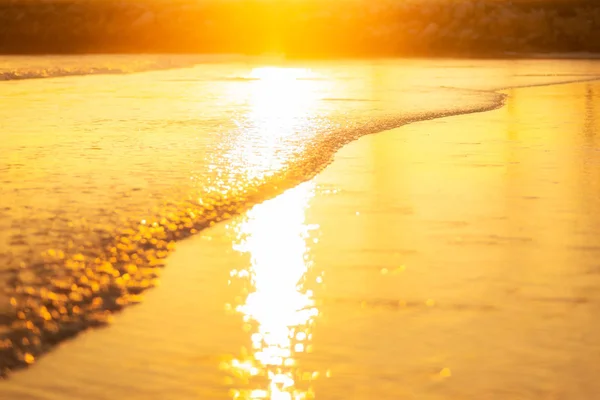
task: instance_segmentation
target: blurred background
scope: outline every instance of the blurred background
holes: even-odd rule
[[[0,52],[17,54],[40,53],[136,53],[143,52],[281,54],[291,57],[432,56],[505,56],[511,53],[600,52],[600,3],[592,0],[467,0],[376,0],[203,0],[189,1],[144,0],[133,1],[111,0],[0,0]]]

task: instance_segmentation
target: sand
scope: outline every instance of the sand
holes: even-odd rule
[[[178,244],[176,252],[169,258],[159,287],[148,292],[143,303],[116,316],[110,327],[82,334],[0,385],[1,399],[223,399],[230,398],[417,399],[590,399],[600,392],[598,380],[600,288],[600,138],[600,85],[594,82],[510,90],[506,107],[490,112],[451,117],[412,124],[398,129],[361,138],[337,152],[334,162],[316,178],[256,207],[249,212]]]

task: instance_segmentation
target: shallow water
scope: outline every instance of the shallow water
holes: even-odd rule
[[[338,152],[333,163],[318,176],[180,245],[167,262],[161,287],[149,292],[144,303],[117,316],[111,328],[88,332],[43,358],[28,371],[18,372],[0,386],[0,394],[12,399],[194,398],[455,399],[491,398],[530,399],[591,399],[600,392],[597,376],[600,344],[596,334],[599,306],[598,236],[600,227],[600,114],[598,82],[509,90],[505,107],[493,111],[426,121],[360,139]]]
[[[0,260],[3,264],[0,330],[4,344],[0,352],[0,369],[11,369],[35,362],[36,357],[53,348],[55,344],[85,328],[106,324],[112,312],[140,299],[139,293],[156,284],[162,262],[177,241],[314,176],[341,146],[365,134],[387,130],[412,121],[492,109],[501,106],[505,96],[489,90],[509,87],[591,79],[600,65],[593,61],[488,61],[424,60],[267,65],[255,61],[205,64],[189,68],[124,75],[75,76],[52,79],[7,81],[0,84],[0,97],[11,106],[0,109],[3,143],[0,155],[2,194],[0,201]],[[17,70],[29,61],[13,57],[2,68]],[[74,63],[63,58],[46,58],[35,61],[48,64],[46,71],[56,64]]]

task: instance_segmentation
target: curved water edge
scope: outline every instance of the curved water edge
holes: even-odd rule
[[[11,371],[34,363],[36,359],[64,340],[88,328],[109,324],[111,314],[139,301],[143,292],[157,284],[163,261],[174,248],[175,242],[190,236],[213,224],[222,221],[313,177],[331,162],[336,152],[345,145],[363,136],[392,129],[413,122],[461,114],[487,111],[502,107],[506,96],[498,92],[462,89],[451,89],[470,100],[470,107],[463,104],[443,104],[443,109],[407,112],[403,115],[382,115],[360,119],[331,121],[323,124],[329,128],[304,146],[300,153],[290,157],[284,164],[266,173],[252,176],[248,182],[240,183],[229,177],[221,177],[224,183],[218,191],[213,188],[186,189],[173,194],[172,198],[180,199],[167,201],[141,218],[124,218],[114,230],[84,222],[77,234],[86,233],[85,237],[73,239],[62,248],[47,249],[40,254],[29,253],[27,258],[17,259],[9,255],[6,287],[0,317],[0,374],[5,377]]]

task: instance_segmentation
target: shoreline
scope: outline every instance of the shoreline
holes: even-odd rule
[[[332,367],[333,378],[316,381],[316,394],[351,385],[370,384],[377,369],[351,371],[357,368],[335,344],[340,327],[350,328],[347,340],[352,342],[359,358],[369,365],[360,343],[374,343],[353,327],[344,325],[344,319],[355,314],[360,327],[364,318],[377,324],[389,324],[401,300],[409,318],[403,322],[406,333],[394,333],[415,344],[414,332],[421,332],[440,346],[447,338],[433,334],[443,326],[451,336],[466,315],[487,323],[501,311],[505,319],[516,309],[495,285],[483,286],[475,264],[491,263],[500,278],[505,259],[518,260],[502,252],[505,246],[515,246],[541,262],[544,249],[518,240],[518,232],[500,220],[486,219],[484,225],[478,225],[478,218],[501,213],[502,202],[492,200],[505,176],[497,172],[507,168],[508,178],[516,173],[509,154],[537,154],[536,150],[510,150],[505,166],[498,152],[503,150],[494,134],[481,129],[479,141],[487,143],[482,153],[476,144],[461,143],[471,135],[450,129],[457,137],[444,138],[449,126],[460,127],[464,124],[472,129],[492,124],[508,124],[509,136],[519,130],[536,132],[524,122],[502,121],[517,112],[524,121],[534,121],[544,112],[542,108],[528,112],[522,97],[579,91],[594,83],[571,83],[556,89],[556,84],[539,87],[511,89],[509,104],[489,112],[466,114],[413,123],[385,132],[365,136],[346,145],[334,154],[334,161],[309,182],[315,182],[317,192],[306,214],[306,224],[322,225],[323,236],[306,238],[315,270],[325,270],[325,289],[315,289],[315,300],[325,317],[315,334],[314,353],[297,356],[306,365],[316,365],[322,374]],[[45,356],[28,371],[17,371],[0,388],[23,398],[52,398],[52,393],[39,397],[35,393],[52,388],[63,388],[62,399],[87,397],[99,399],[103,390],[109,390],[115,397],[145,398],[155,391],[182,399],[201,393],[212,398],[229,398],[228,390],[240,384],[226,379],[217,366],[248,341],[241,317],[225,309],[238,296],[245,297],[243,287],[227,285],[231,269],[242,269],[250,260],[232,249],[233,233],[226,228],[247,217],[246,213],[209,229],[178,244],[177,251],[169,256],[162,280],[163,286],[146,293],[147,301],[115,316],[115,324],[106,329],[88,331]],[[400,385],[436,385],[431,398],[442,398],[465,383],[466,370],[476,373],[460,356],[477,344],[462,343],[440,359],[425,362],[424,373],[413,366],[424,351],[424,341],[411,350],[397,342],[407,359],[387,366],[392,371],[405,371]],[[456,163],[463,151],[471,156],[464,158],[469,168],[451,167],[447,173],[457,179],[465,174],[471,184],[481,184],[480,192],[466,192],[451,180],[445,184],[454,196],[490,200],[490,206],[480,205],[482,211],[462,207],[451,197],[447,197],[463,214],[453,216],[456,212],[450,208],[442,208],[439,215],[427,207],[438,203],[435,186],[421,185],[413,178],[427,178],[431,172],[441,170],[436,161]],[[467,310],[453,318],[447,316],[437,320],[431,310]],[[454,258],[445,261],[457,269],[440,268],[439,262],[451,249],[457,249]],[[361,393],[397,391],[402,389],[390,383]],[[460,247],[444,242],[455,231],[463,232]],[[438,138],[440,149],[427,147],[426,131]],[[527,288],[527,295],[542,298],[548,294],[540,288]],[[509,194],[509,200],[525,207],[529,200]],[[431,240],[442,252],[439,256],[426,251]],[[561,148],[559,136],[551,136],[552,152]],[[330,236],[341,226],[347,227],[340,239]],[[367,236],[389,228],[389,235],[378,238]],[[483,235],[488,228],[496,235],[501,232],[509,239]],[[458,297],[451,286],[452,281],[464,290]],[[419,324],[432,324],[438,328],[432,332]],[[447,374],[450,370],[459,372],[454,382]],[[361,255],[344,254],[354,246]],[[390,149],[378,156],[370,155],[371,150],[381,152],[392,145]],[[481,301],[492,294],[500,296],[492,301]],[[405,192],[426,203],[416,204]],[[545,143],[529,133],[537,146]],[[482,240],[497,242],[491,249]],[[103,376],[103,382],[93,381],[92,376]],[[87,377],[81,388],[75,380],[83,378]],[[567,229],[569,223],[561,222],[558,229]],[[381,340],[388,344],[392,338],[381,335]],[[64,374],[55,382],[57,368]],[[477,384],[474,389],[484,390],[486,384]],[[508,185],[511,191],[528,190]],[[548,184],[543,190],[552,192],[554,186]],[[279,196],[262,204],[275,204]],[[559,257],[574,257],[564,251]],[[126,353],[134,359],[121,360]],[[339,196],[327,192],[342,190]],[[381,249],[365,247],[366,242]],[[356,382],[349,383],[346,379],[353,376]],[[595,296],[587,303],[595,306]],[[419,148],[427,154],[410,151]],[[443,276],[428,275],[430,270]],[[530,234],[540,235],[536,227]],[[366,286],[356,285],[362,278]],[[402,225],[401,231],[390,228]],[[393,153],[406,148],[404,154]],[[499,255],[501,263],[492,261]]]
[[[9,352],[5,360],[8,370],[17,370],[31,363],[23,357],[19,358],[19,354],[29,354],[34,357],[42,356],[64,340],[77,335],[87,329],[101,327],[106,324],[113,315],[117,315],[130,301],[135,304],[139,301],[139,294],[154,286],[157,282],[156,278],[160,272],[161,261],[175,245],[171,242],[187,238],[223,219],[219,218],[215,221],[204,218],[197,221],[192,221],[192,227],[182,232],[167,233],[166,237],[161,236],[161,247],[159,251],[160,255],[158,259],[153,259],[149,266],[143,265],[145,275],[136,278],[131,282],[134,292],[123,299],[111,293],[101,293],[108,308],[99,308],[100,315],[93,315],[89,325],[84,321],[76,321],[76,325],[68,324],[65,332],[59,331],[52,331],[53,339],[49,347],[31,347],[28,342],[22,347],[18,346],[13,353]],[[505,102],[491,102],[486,105],[482,105],[477,109],[459,112],[448,110],[426,117],[421,115],[406,119],[399,125],[393,122],[388,126],[379,126],[376,131],[358,131],[351,135],[345,143],[335,145],[327,162],[320,161],[320,168],[313,171],[309,178],[312,179],[330,164],[340,150],[360,138],[411,124],[453,116],[483,113],[501,108]],[[282,191],[288,189],[306,181],[307,177],[301,173],[303,168],[292,168],[292,173],[285,172],[275,177],[273,182],[267,184],[257,201],[257,194],[247,194],[248,204],[243,205],[240,211],[240,202],[231,205],[225,203],[224,208],[234,215],[242,214],[254,204],[271,199],[280,195]],[[539,84],[542,86],[573,83],[569,81]],[[506,96],[497,90],[488,90],[484,92],[501,96]],[[130,268],[129,264],[117,264],[111,268]],[[24,293],[26,287],[17,287],[22,292],[14,291],[20,295]],[[145,282],[148,274],[154,278],[150,282]],[[320,144],[326,146],[332,146],[327,140]],[[312,158],[301,162],[312,164]],[[293,175],[295,170],[300,171],[300,175]],[[577,81],[579,83],[592,80],[586,79]],[[19,343],[18,338],[8,338]],[[143,226],[139,228],[143,231],[148,227]],[[76,264],[83,261],[75,259]],[[11,374],[10,372],[0,371],[0,376],[3,372]],[[127,269],[124,269],[122,273],[127,273]],[[137,234],[136,230],[130,236]],[[15,314],[21,310],[17,308]],[[32,316],[37,319],[37,314]],[[468,92],[470,89],[462,89]]]
[[[547,57],[539,54],[530,54],[525,57],[478,57],[424,57],[420,56],[410,57],[348,57],[339,59],[317,58],[292,58],[281,55],[254,55],[209,53],[205,54],[197,53],[141,53],[137,54],[123,53],[82,54],[81,56],[89,57],[87,62],[75,65],[77,54],[5,55],[4,65],[0,64],[0,83],[4,82],[43,79],[71,78],[81,76],[123,75],[147,73],[198,67],[205,64],[220,63],[255,65],[263,64],[278,67],[297,67],[307,63],[352,62],[370,61],[380,63],[403,61],[408,62],[434,60],[441,62],[466,61],[476,62],[511,61],[557,61],[592,62],[600,58],[600,53],[594,56],[587,54],[553,54]],[[555,81],[549,80],[540,85],[566,83],[596,79],[600,78],[598,73],[553,74],[546,72],[539,75],[549,77],[567,76],[580,78],[580,80]],[[22,60],[36,57],[54,59],[54,64],[59,60],[63,60],[63,64],[53,65],[46,65],[42,62],[33,66],[25,65]],[[127,65],[127,59],[135,61],[137,57],[142,57],[142,63],[137,65]],[[491,92],[506,89],[508,86],[481,90]],[[458,86],[444,86],[460,90],[466,89]],[[109,62],[100,58],[108,57]],[[11,66],[11,60],[17,62]],[[125,64],[119,67],[119,63]]]
[[[343,140],[335,139],[335,133],[313,143],[322,150],[302,159],[295,160],[292,164],[254,185],[250,191],[239,193],[209,193],[199,202],[186,200],[186,207],[177,207],[181,199],[174,199],[175,203],[164,204],[165,209],[154,209],[155,215],[139,215],[139,219],[124,221],[130,225],[120,226],[116,234],[108,235],[96,246],[86,246],[77,252],[51,248],[41,254],[37,262],[27,261],[38,268],[64,268],[68,273],[59,281],[50,274],[25,272],[15,265],[9,272],[8,285],[1,303],[4,323],[1,337],[7,345],[0,348],[0,375],[7,375],[10,371],[26,367],[64,341],[87,329],[101,327],[107,324],[113,315],[129,305],[140,301],[140,294],[156,285],[163,261],[177,242],[221,221],[248,209],[252,205],[276,196],[286,189],[313,177],[330,162],[336,151],[345,144],[367,134],[380,132],[412,122],[469,112],[479,112],[500,107],[504,96],[489,91],[487,100],[481,99],[477,106],[466,109],[449,105],[439,111],[431,111],[404,115],[396,119],[383,119],[377,124],[360,124],[349,130],[341,130],[346,133]],[[206,194],[201,192],[195,198]]]

